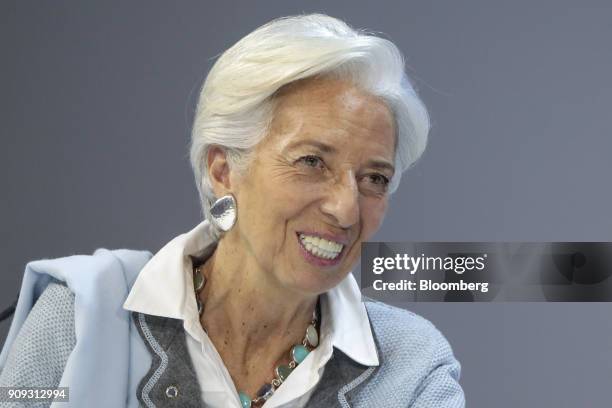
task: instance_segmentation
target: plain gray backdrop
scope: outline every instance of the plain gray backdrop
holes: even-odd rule
[[[612,3],[608,1],[511,1],[292,2],[114,1],[86,2],[0,1],[0,103],[2,138],[0,161],[2,243],[1,248],[0,309],[9,305],[18,292],[25,263],[30,260],[91,252],[98,247],[148,249],[155,252],[170,239],[200,222],[197,195],[187,157],[190,125],[198,88],[216,56],[256,27],[276,17],[305,12],[323,12],[342,19],[355,27],[372,29],[395,42],[406,56],[407,69],[430,111],[433,125],[426,154],[414,169],[405,175],[393,199],[385,222],[374,241],[611,241],[612,228],[612,148],[610,102],[612,95]],[[612,407],[612,316],[610,304],[514,304],[418,304],[401,305],[431,319],[447,336],[463,366],[462,379],[469,407]],[[0,339],[5,339],[9,322],[0,323]]]

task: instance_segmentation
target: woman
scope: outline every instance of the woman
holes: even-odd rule
[[[172,240],[153,257],[148,252],[100,249],[92,256],[76,256],[28,264],[10,333],[0,358],[0,386],[68,386],[72,406],[86,406],[327,407],[464,407],[464,397],[458,381],[460,367],[445,339],[430,323],[412,313],[371,301],[362,302],[358,286],[350,272],[360,256],[360,246],[381,226],[391,193],[397,188],[402,171],[414,163],[424,150],[428,128],[428,114],[404,75],[402,55],[390,41],[355,31],[337,19],[319,14],[276,19],[243,38],[218,59],[202,87],[192,133],[191,159],[205,220],[191,231]]]

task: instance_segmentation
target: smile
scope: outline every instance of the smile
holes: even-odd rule
[[[344,247],[344,245],[335,241],[331,241],[321,237],[299,233],[298,236],[303,248],[309,253],[314,256],[324,260],[333,260],[338,258]]]

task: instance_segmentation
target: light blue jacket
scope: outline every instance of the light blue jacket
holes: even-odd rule
[[[0,374],[4,368],[10,353],[21,353],[12,347],[32,307],[51,280],[63,281],[74,295],[74,327],[76,342],[66,362],[59,385],[70,388],[70,403],[53,403],[51,407],[114,407],[165,406],[200,407],[197,379],[185,357],[184,332],[174,319],[127,312],[122,306],[139,272],[152,255],[146,251],[98,249],[92,256],[77,255],[58,259],[30,262],[26,267],[19,299],[7,339],[0,355]],[[464,395],[458,382],[460,367],[443,335],[428,321],[410,312],[373,301],[365,301],[379,356],[380,367],[360,366],[335,348],[333,358],[326,365],[324,374],[307,407],[393,407],[430,408],[464,408]],[[181,398],[168,399],[164,391],[170,383],[190,392],[181,393]]]

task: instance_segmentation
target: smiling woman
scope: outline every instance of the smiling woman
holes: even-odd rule
[[[308,295],[312,308],[316,296],[336,286],[356,264],[360,254],[361,242],[367,239],[380,227],[388,202],[387,187],[393,173],[395,134],[392,114],[384,103],[350,83],[332,79],[309,79],[300,82],[278,96],[277,105],[268,135],[256,146],[248,170],[248,177],[228,177],[230,172],[222,149],[210,150],[208,159],[213,188],[217,197],[233,193],[240,208],[236,227],[221,240],[217,253],[224,254],[226,245],[233,252],[237,247],[244,250],[237,266],[240,271],[262,270],[257,277],[260,290],[268,280],[273,292],[281,289],[293,298]],[[228,268],[232,261],[223,259],[224,268]]]
[[[404,73],[402,55],[390,41],[352,29],[340,20],[317,14],[277,19],[255,30],[221,55],[210,72],[200,93],[192,134],[191,159],[205,220],[188,232],[173,239],[154,255],[142,251],[98,249],[94,254],[28,263],[11,331],[0,357],[0,386],[68,386],[73,406],[329,407],[464,407],[464,397],[458,382],[460,367],[444,337],[431,323],[409,312],[362,298],[351,271],[359,259],[361,247],[381,226],[391,193],[397,188],[401,174],[421,156],[429,127],[427,112]],[[47,323],[54,318],[53,336]]]

